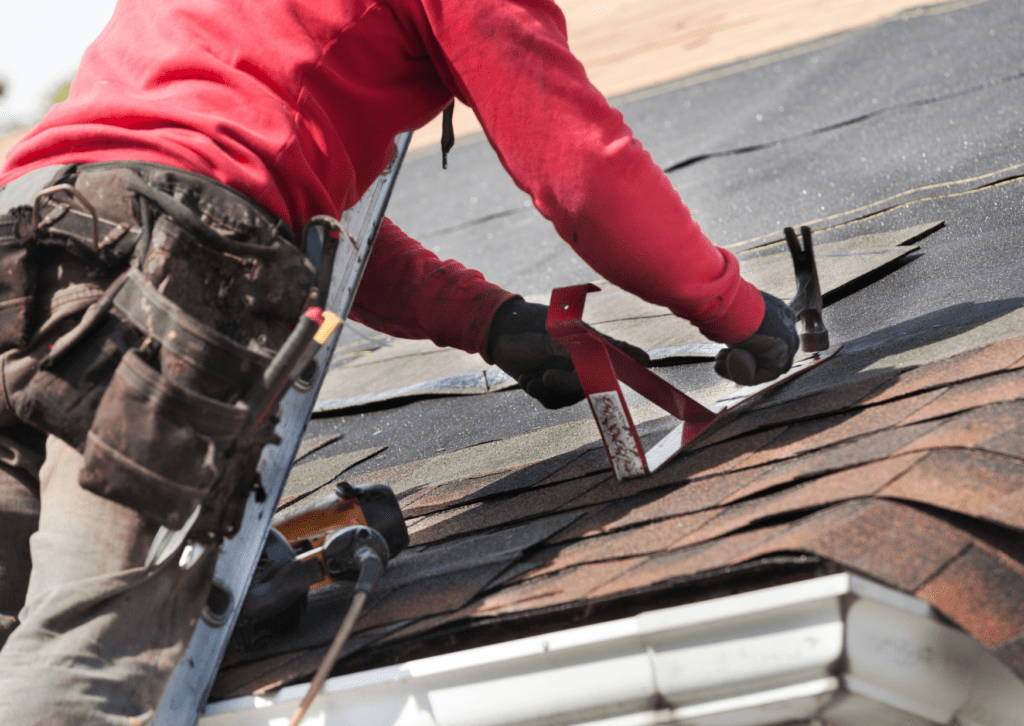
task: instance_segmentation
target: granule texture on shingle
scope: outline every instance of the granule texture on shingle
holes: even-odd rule
[[[1024,463],[997,454],[967,449],[944,449],[931,452],[918,464],[879,492],[879,496],[916,501],[975,517],[983,516],[984,512],[1024,486]]]
[[[766,490],[783,485],[796,483],[869,463],[886,459],[903,446],[934,429],[938,424],[933,421],[921,424],[901,427],[890,431],[882,431],[848,442],[795,457],[787,461],[770,464],[759,468],[760,475],[746,487],[732,494],[721,503],[725,504],[755,496]]]
[[[506,567],[508,563],[496,563],[463,570],[438,577],[428,577],[405,586],[371,595],[367,612],[357,621],[356,632],[401,620],[456,611],[468,604],[478,593]]]
[[[730,472],[747,466],[747,461],[786,432],[786,426],[780,426],[704,447],[671,463],[650,477],[663,479],[667,477],[688,478],[697,478]]]
[[[570,462],[554,471],[538,485],[544,485],[587,476],[603,471],[611,471],[611,466],[604,448],[599,445],[586,451]]]
[[[537,553],[530,559],[538,564],[538,568],[529,574],[532,577],[549,573],[581,564],[660,553],[702,525],[714,516],[714,511],[705,511],[651,522],[628,529],[599,534],[574,542],[551,547]]]
[[[982,542],[974,542],[945,568],[915,592],[916,596],[926,600],[989,648],[993,648],[1024,633],[1024,566],[1000,551]],[[1021,672],[1022,661],[1016,669]]]
[[[486,595],[469,609],[469,614],[476,616],[490,616],[523,612],[584,601],[590,597],[606,583],[648,558],[641,556],[633,558],[586,564],[570,568],[546,577],[540,577],[517,583],[491,594]]]
[[[541,488],[528,490],[514,496],[474,503],[445,512],[439,513],[447,516],[432,515],[415,529],[410,531],[411,542],[414,546],[521,522],[552,512],[596,486],[595,482],[587,480],[571,480]]]
[[[824,511],[833,515],[833,521],[812,519],[796,527],[776,544],[783,549],[806,551],[847,566],[876,580],[910,593],[928,580],[971,542],[971,535],[935,517],[904,504],[882,500],[860,500],[840,504]]]
[[[713,511],[717,516],[706,524],[688,534],[675,545],[688,544],[721,536],[765,519],[839,503],[852,499],[868,497],[915,465],[925,454],[917,453],[876,462],[842,471],[759,498],[746,500]]]
[[[466,504],[487,495],[489,488],[509,474],[510,470],[503,471],[451,481],[426,485],[417,491],[416,498],[407,502],[402,500],[402,510],[407,518],[429,514],[455,506]]]
[[[1024,418],[1024,400],[985,406],[954,417],[929,434],[918,439],[905,447],[899,452],[952,447],[973,447],[998,436],[1008,429],[1015,428]]]
[[[655,474],[621,482],[614,478],[604,448],[585,448],[551,459],[426,485],[402,498],[414,546],[384,579],[358,629],[366,633],[393,626],[382,638],[398,649],[432,633],[457,642],[461,634],[508,626],[512,638],[519,623],[571,609],[578,614],[638,602],[647,592],[670,598],[711,577],[741,578],[746,589],[770,580],[774,572],[748,570],[745,564],[776,556],[807,555],[927,600],[1024,677],[1024,566],[991,543],[1012,541],[1014,528],[1024,537],[1024,400],[1024,368],[1007,369],[1024,359],[1023,338],[902,371],[891,371],[743,413]]]
[[[916,412],[906,422],[911,423],[949,416],[953,414],[996,403],[1012,401],[1024,397],[1024,369],[1017,369],[964,382],[950,387],[934,401]]]
[[[592,597],[606,597],[667,583],[749,560],[768,552],[776,551],[771,545],[792,528],[791,522],[742,532],[718,539],[678,548],[646,559],[594,591]]]
[[[999,501],[986,509],[981,514],[982,518],[1007,525],[1016,529],[1024,531],[1024,489],[1018,489],[1017,491],[1004,497]]]
[[[979,443],[977,447],[996,453],[1000,453],[1024,461],[1024,421],[1016,426],[1008,429]]]
[[[916,411],[928,404],[940,395],[940,391],[930,391],[902,399],[841,414],[819,421],[828,423],[821,426],[819,431],[811,433],[784,453],[790,456],[835,445],[899,426]],[[752,464],[756,456],[746,462]]]
[[[698,448],[734,438],[753,431],[777,426],[799,420],[817,418],[845,411],[855,406],[897,375],[896,371],[886,371],[851,382],[831,385],[824,391],[817,391],[809,395],[787,398],[793,385],[805,384],[825,374],[827,365],[811,370],[792,383],[782,388],[778,394],[768,395],[763,401],[755,402],[725,427],[697,440],[694,445]],[[785,399],[779,402],[778,395]]]
[[[595,486],[577,498],[566,503],[563,508],[579,508],[608,503],[624,499],[643,498],[649,490],[664,485],[652,483],[651,477],[644,477],[623,481],[617,480],[614,475],[609,472],[602,472],[577,480],[593,482]]]
[[[610,478],[568,505],[573,508],[603,502],[619,503],[624,511],[631,511],[630,523],[650,519],[699,511],[717,505],[734,492],[746,486],[761,474],[757,469],[690,481],[682,481],[658,491],[636,491],[631,487],[632,481],[643,481],[648,478],[623,482]]]
[[[898,382],[869,396],[865,403],[877,403],[897,397],[929,389],[954,384],[1000,371],[1008,370],[1024,358],[1024,336],[1000,341],[984,346],[968,350],[949,357],[916,368],[901,374]]]

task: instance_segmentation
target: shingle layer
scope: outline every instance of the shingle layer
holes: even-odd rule
[[[832,568],[851,571],[927,600],[1024,678],[1024,548],[1015,545],[1024,524],[1024,337],[998,342],[925,365],[833,386],[827,392],[760,408],[743,415],[652,476],[622,483],[613,479],[603,449],[591,447],[553,460],[420,488],[404,496],[413,549],[396,561],[395,587],[385,578],[348,651],[357,657],[338,669],[379,665],[388,658],[424,655],[466,645],[468,633],[488,631],[490,639],[519,637],[531,627],[565,628],[567,617],[584,622],[592,610],[643,609],[642,597],[667,595],[711,578],[733,577],[738,588],[754,589],[794,562],[819,561]],[[213,695],[223,697],[279,684],[311,674],[323,649],[307,649],[286,656],[226,668]],[[446,563],[444,567],[398,570],[403,558]],[[501,548],[475,545],[502,536]]]

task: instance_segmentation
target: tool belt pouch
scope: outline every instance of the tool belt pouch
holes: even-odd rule
[[[243,401],[306,305],[316,278],[313,268],[273,220],[236,193],[209,180],[179,170],[140,163],[128,168],[91,165],[80,170],[72,192],[63,184],[38,200],[42,237],[100,270],[124,271],[69,331],[31,345],[16,371],[2,368],[10,407],[19,419],[58,437],[82,451],[86,460],[79,481],[84,488],[123,504],[172,529],[181,527],[200,504],[208,511],[208,531],[231,532],[238,515],[222,515],[227,504],[245,500],[254,483],[256,463],[263,445],[273,440],[273,422],[256,427]],[[82,212],[80,195],[91,201],[96,213]]]
[[[19,230],[29,226],[30,209],[22,208],[0,218],[0,353],[13,348],[19,348],[26,345],[30,337],[36,276],[36,262],[30,242]]]
[[[131,350],[124,355],[99,403],[92,425],[86,437],[80,484],[86,489],[127,506],[171,529],[180,528],[223,475],[238,439],[249,420],[249,409],[243,405],[231,405],[175,385],[144,361],[137,351]]]
[[[91,331],[83,335],[69,350],[54,361],[44,359],[24,385],[9,397],[14,411],[20,420],[61,439],[81,451],[104,390],[127,351],[140,345],[143,338],[137,331],[114,315],[109,315]]]

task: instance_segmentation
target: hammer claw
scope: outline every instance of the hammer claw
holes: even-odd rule
[[[815,352],[827,350],[829,346],[828,332],[823,323],[822,316],[822,299],[814,255],[811,228],[802,225],[801,229],[802,243],[792,227],[788,227],[783,231],[793,260],[797,286],[797,293],[788,305],[800,318],[802,330],[800,334],[802,351],[807,352]]]

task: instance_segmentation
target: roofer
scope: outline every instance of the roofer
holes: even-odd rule
[[[120,0],[109,24],[85,54],[69,95],[8,154],[0,189],[0,341],[4,395],[0,402],[0,609],[10,636],[0,653],[0,724],[125,724],[149,719],[191,634],[209,588],[219,537],[232,532],[270,427],[256,425],[235,405],[311,299],[315,273],[296,248],[296,233],[314,214],[336,215],[356,202],[390,161],[395,134],[420,127],[457,97],[474,109],[507,171],[584,260],[614,284],[693,322],[710,339],[730,344],[716,365],[720,373],[749,382],[769,379],[788,369],[797,346],[793,317],[785,306],[740,279],[736,258],[708,242],[659,168],[586,76],[567,46],[565,20],[552,0],[298,0],[241,5],[229,0]],[[454,261],[442,261],[385,220],[351,316],[386,333],[479,353],[517,378],[529,394],[552,408],[582,400],[569,355],[544,332],[545,306],[528,304]],[[193,546],[160,558],[147,557],[159,526],[192,531]]]

